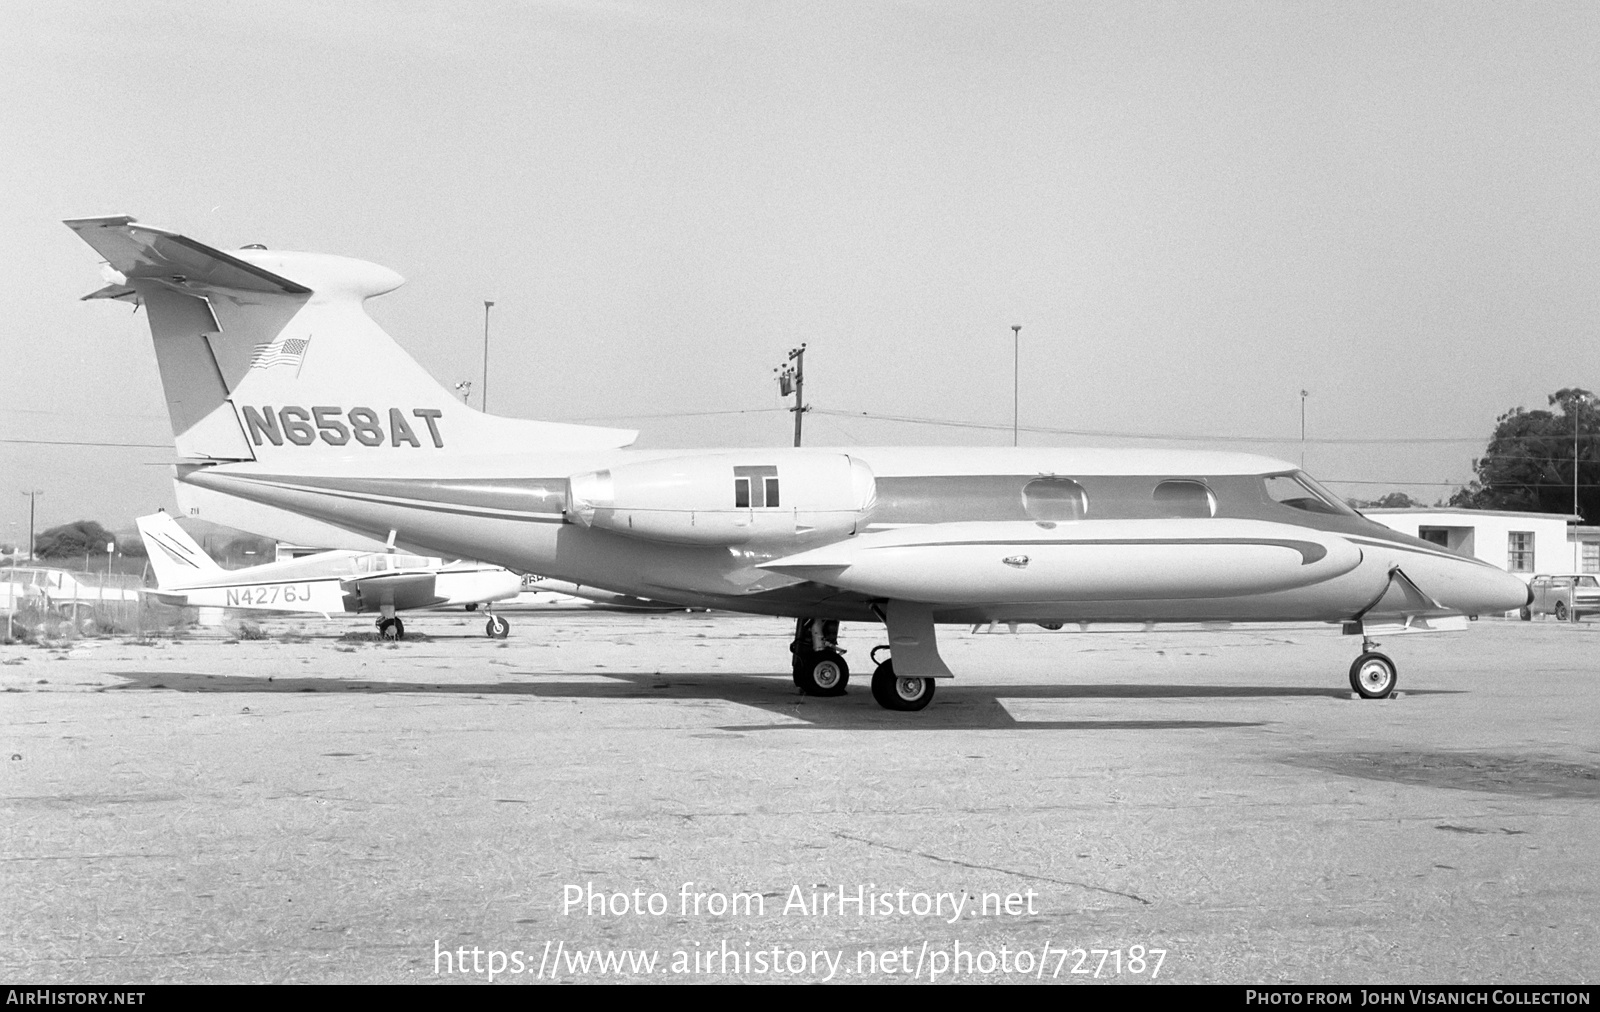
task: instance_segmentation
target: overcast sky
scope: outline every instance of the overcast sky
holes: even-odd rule
[[[43,488],[39,527],[86,517],[115,526],[172,501],[170,431],[142,313],[77,298],[102,284],[95,255],[59,219],[122,212],[227,249],[250,243],[359,256],[398,269],[409,284],[370,305],[377,319],[443,383],[480,379],[484,299],[493,299],[490,410],[641,428],[640,446],[788,445],[792,427],[771,372],[794,344],[807,341],[807,445],[1010,444],[1014,324],[1020,324],[1022,426],[1193,437],[1176,444],[1025,430],[1024,445],[1211,445],[1299,460],[1300,390],[1310,390],[1308,469],[1346,495],[1402,488],[1429,499],[1464,481],[1498,414],[1570,385],[1600,388],[1596,287],[1600,274],[1600,6],[1592,3],[656,3],[514,0],[494,4],[274,3],[10,3],[0,10],[0,287],[0,540],[28,522],[23,489]],[[861,413],[992,424],[970,430],[876,419]],[[130,442],[154,447],[43,446],[19,440]]]

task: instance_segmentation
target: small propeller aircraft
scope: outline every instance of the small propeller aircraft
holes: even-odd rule
[[[521,591],[521,577],[502,568],[469,562],[448,563],[399,553],[336,550],[235,570],[223,570],[164,510],[135,520],[158,584],[150,595],[166,604],[335,615],[378,612],[378,633],[387,640],[404,638],[404,625],[397,611],[467,605],[470,609],[483,605],[488,616],[484,632],[492,638],[506,638],[510,624],[487,608],[493,602],[513,598]]]
[[[225,253],[182,235],[117,216],[65,222],[104,258],[106,285],[85,298],[131,301],[146,310],[179,455],[175,491],[187,513],[292,542],[375,547],[394,531],[406,546],[440,556],[485,559],[517,570],[661,602],[794,618],[791,671],[803,692],[825,696],[845,692],[850,672],[836,638],[841,620],[884,624],[890,655],[872,673],[872,695],[888,710],[920,710],[950,672],[936,648],[938,623],[1325,622],[1363,639],[1349,682],[1362,697],[1390,696],[1398,679],[1392,659],[1372,649],[1374,635],[1465,627],[1468,616],[1521,609],[1529,588],[1515,576],[1366,520],[1292,464],[1259,456],[1208,452],[1047,448],[801,448],[632,451],[633,431],[489,416],[457,401],[367,316],[362,303],[403,283],[380,265],[336,256],[248,247]]]

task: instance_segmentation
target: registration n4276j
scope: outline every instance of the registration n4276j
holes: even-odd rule
[[[312,598],[311,583],[298,584],[271,584],[231,588],[227,588],[226,605],[230,607],[255,607],[297,603],[309,605]]]

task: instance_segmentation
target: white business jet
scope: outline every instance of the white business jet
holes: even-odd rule
[[[470,562],[448,563],[400,553],[336,550],[235,570],[223,570],[165,511],[135,519],[158,583],[151,596],[171,605],[324,614],[378,613],[377,630],[386,639],[404,638],[404,624],[396,611],[466,605],[471,608],[513,598],[521,591],[522,577],[503,568]],[[484,632],[492,638],[505,638],[510,624],[489,611]]]
[[[844,693],[850,672],[835,639],[839,621],[884,623],[890,654],[871,675],[873,696],[886,709],[920,710],[951,672],[938,653],[935,628],[942,623],[1326,622],[1363,639],[1349,682],[1364,697],[1388,697],[1397,685],[1395,664],[1373,648],[1374,635],[1465,627],[1468,617],[1523,608],[1529,589],[1514,576],[1366,520],[1288,462],[1233,453],[1049,448],[803,448],[630,451],[632,431],[488,416],[457,401],[374,323],[362,303],[403,283],[387,267],[343,257],[249,247],[229,252],[118,215],[65,223],[104,258],[108,284],[87,298],[133,301],[146,309],[179,454],[175,489],[186,512],[289,541],[375,548],[393,531],[408,548],[440,556],[485,559],[517,570],[658,601],[795,618],[791,665],[796,685],[816,696]]]

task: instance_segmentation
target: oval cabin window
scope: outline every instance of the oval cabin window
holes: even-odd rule
[[[1191,480],[1168,480],[1160,483],[1154,488],[1153,499],[1160,517],[1181,518],[1208,518],[1215,515],[1215,498],[1207,486],[1200,482]]]
[[[1036,521],[1043,522],[1073,521],[1083,519],[1088,511],[1088,499],[1086,491],[1079,483],[1068,478],[1052,477],[1042,477],[1029,482],[1022,491],[1025,509],[1029,517]]]

